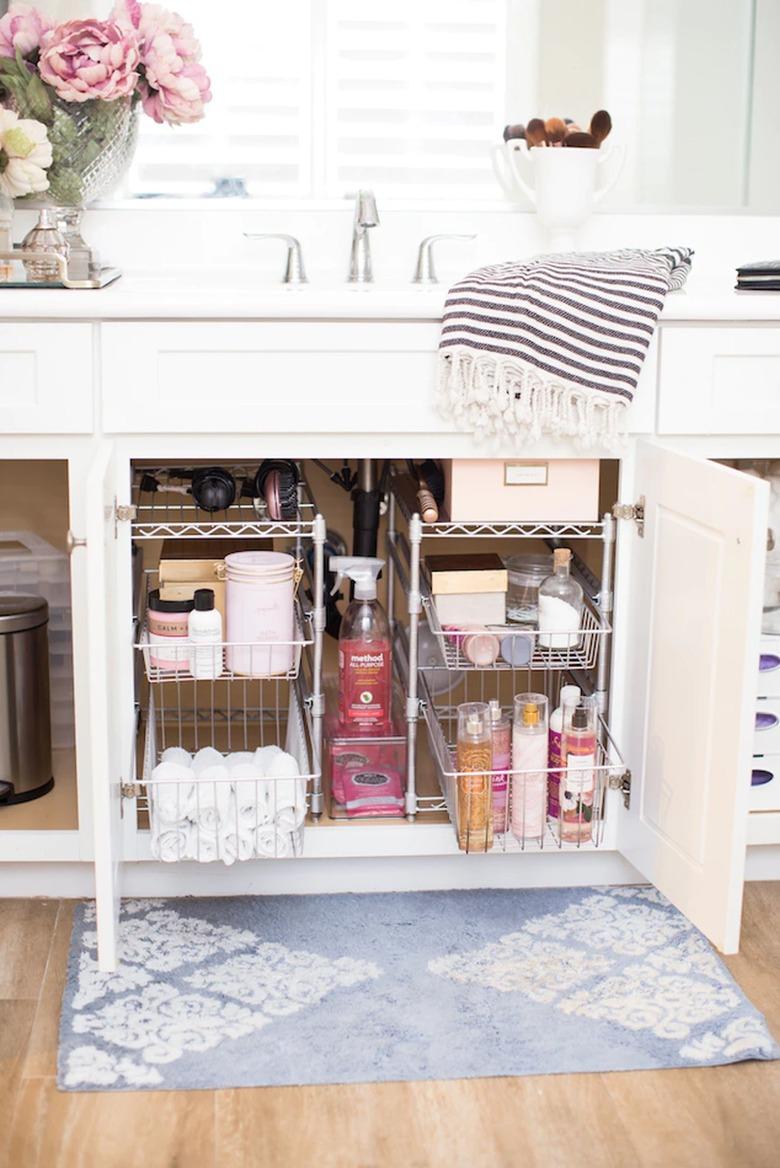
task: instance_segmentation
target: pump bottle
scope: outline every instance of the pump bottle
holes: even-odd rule
[[[345,576],[354,582],[354,598],[349,605],[343,618],[339,638],[339,716],[342,727],[364,734],[384,734],[388,732],[391,718],[392,684],[392,662],[390,630],[387,616],[377,599],[377,579],[384,564],[383,560],[366,557],[339,557],[330,557],[329,565],[336,576],[335,593]]]

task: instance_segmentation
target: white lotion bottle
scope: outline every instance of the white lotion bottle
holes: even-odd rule
[[[213,589],[197,589],[194,594],[194,609],[189,613],[188,622],[189,656],[190,672],[195,679],[215,679],[223,674],[223,648],[222,617],[216,607]]]

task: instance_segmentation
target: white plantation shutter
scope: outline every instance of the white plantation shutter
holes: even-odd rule
[[[132,193],[197,195],[210,191],[218,180],[240,179],[252,195],[308,195],[311,190],[311,0],[285,0],[282,4],[240,0],[182,0],[176,7],[192,24],[203,45],[203,60],[212,80],[213,100],[206,106],[206,117],[196,125],[173,127],[157,126],[146,116],[141,120],[140,139],[131,181]]]
[[[390,196],[495,197],[488,150],[503,126],[506,100],[507,0],[284,0],[273,4],[258,0],[179,0],[177,9],[193,24],[204,46],[204,61],[212,78],[213,97],[204,120],[195,126],[160,128],[144,117],[130,185],[132,194],[198,195],[209,192],[219,180],[240,179],[252,196],[342,197],[362,183]]]
[[[495,188],[489,165],[489,147],[503,125],[506,0],[397,0],[381,7],[384,15],[366,15],[371,6],[359,0],[332,0],[328,7],[325,68],[326,84],[327,193],[339,195],[363,182],[392,195],[493,193]]]

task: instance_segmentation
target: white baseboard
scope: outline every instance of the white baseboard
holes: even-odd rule
[[[128,896],[209,896],[251,894],[288,894],[428,890],[489,887],[515,888],[579,886],[642,883],[642,877],[614,851],[548,855],[423,857],[327,860],[310,859],[249,862],[227,868],[217,864],[182,863],[173,865],[139,862],[125,864],[121,894]],[[93,868],[88,864],[25,864],[1,865],[0,896],[31,897],[90,897],[94,895]]]

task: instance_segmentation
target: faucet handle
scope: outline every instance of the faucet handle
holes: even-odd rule
[[[380,222],[374,192],[368,189],[362,189],[357,192],[355,207],[355,223],[364,228],[379,226]]]
[[[300,285],[308,282],[305,270],[301,245],[299,240],[294,236],[284,233],[259,233],[243,232],[246,239],[278,239],[284,241],[287,246],[287,255],[286,266],[282,282],[286,285]]]
[[[475,234],[442,233],[429,236],[423,239],[419,247],[416,267],[412,282],[419,284],[434,284],[438,283],[434,265],[433,246],[437,241],[446,239],[461,240],[472,240],[476,238]]]

